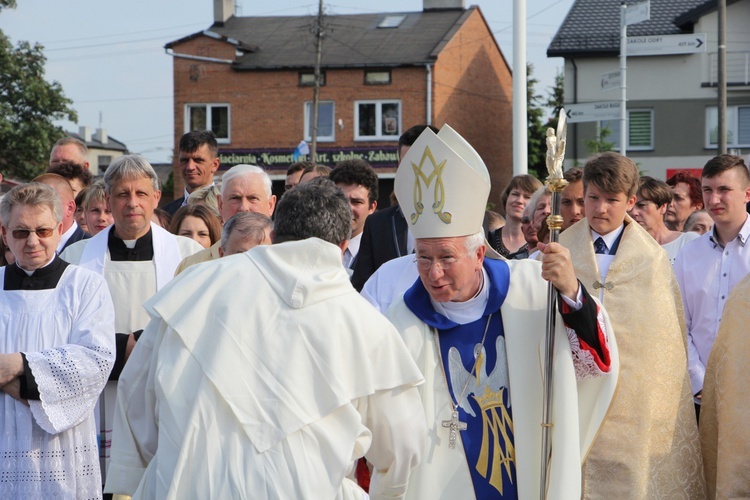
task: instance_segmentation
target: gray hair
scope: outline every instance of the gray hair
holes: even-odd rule
[[[538,204],[540,200],[543,195],[551,195],[551,190],[547,187],[543,185],[536,190],[531,196],[524,210],[523,215],[525,217],[532,218]]]
[[[465,236],[464,244],[468,254],[471,255],[475,253],[480,247],[485,244],[485,234],[483,229],[476,233],[469,235]]]
[[[301,184],[286,192],[277,206],[273,242],[278,243],[299,240],[316,237],[337,245],[350,239],[352,214],[348,200],[341,189],[326,177],[318,177],[307,183]]]
[[[262,178],[267,197],[272,196],[272,183],[270,178],[263,168],[253,165],[239,164],[241,165],[236,165],[223,174],[222,178],[221,195],[224,196],[226,188],[231,181],[236,178],[251,175],[260,175]]]
[[[149,178],[155,191],[160,191],[160,185],[158,177],[152,166],[143,156],[135,154],[125,155],[115,158],[105,172],[103,179],[107,193],[111,194],[114,184],[124,179],[131,180],[141,178]]]
[[[81,140],[77,138],[71,136],[67,136],[60,139],[54,144],[51,150],[50,155],[50,159],[55,148],[62,146],[69,145],[73,145],[78,149],[81,159],[84,163],[88,158],[88,148],[85,143]]]
[[[10,190],[0,201],[0,217],[4,226],[7,228],[10,223],[11,213],[13,206],[45,206],[50,209],[53,217],[57,224],[62,223],[62,207],[59,195],[51,186],[37,182],[32,182],[27,184],[17,186]]]
[[[240,235],[243,241],[252,241],[254,246],[262,243],[266,235],[266,231],[273,229],[274,224],[272,220],[264,214],[252,212],[239,212],[230,218],[223,226],[221,238],[221,249],[226,252],[228,242],[232,234],[236,233]]]

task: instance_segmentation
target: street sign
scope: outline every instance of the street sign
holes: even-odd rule
[[[698,33],[696,34],[662,35],[644,36],[636,36],[628,37],[627,50],[628,57],[635,56],[668,55],[697,53],[706,51],[706,33]]]
[[[566,104],[564,107],[566,111],[567,119],[568,123],[575,123],[596,121],[605,120],[615,120],[620,118],[620,101],[605,101],[603,102],[595,102],[571,104]]]
[[[601,77],[600,90],[605,91],[620,88],[622,83],[621,71],[619,69],[612,72],[602,74]]]
[[[625,10],[625,25],[631,25],[636,24],[650,19],[650,0],[636,4],[628,5]]]

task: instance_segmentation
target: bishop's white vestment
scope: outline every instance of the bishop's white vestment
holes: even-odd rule
[[[3,392],[0,396],[0,498],[30,499],[72,498],[81,499],[101,498],[101,480],[94,407],[107,379],[115,359],[114,312],[111,298],[105,282],[99,275],[55,259],[49,265],[38,270],[29,278],[16,266],[0,267],[0,333],[3,353],[23,352],[38,389],[38,399],[28,399],[28,407]]]
[[[541,279],[541,263],[529,260],[497,261],[485,259],[484,269],[490,288],[485,315],[472,324],[458,325],[436,312],[420,280],[398,301],[391,306],[387,315],[397,328],[425,377],[425,383],[419,389],[424,404],[428,434],[428,445],[423,463],[413,472],[406,498],[436,500],[510,498],[539,498],[541,450],[543,341],[545,333],[547,282]],[[618,359],[616,344],[605,312],[599,307],[597,323],[609,366],[597,365],[572,330],[567,330],[558,314],[555,340],[552,450],[548,492],[551,499],[581,499],[581,464],[609,407],[617,383]],[[455,399],[459,402],[459,420],[468,427],[459,433],[455,447],[451,448],[449,425]],[[484,329],[487,341],[482,344],[477,340],[467,340],[467,336],[477,334],[480,340]],[[428,326],[417,314],[446,329]]]
[[[423,379],[393,326],[357,294],[350,283],[338,247],[314,238],[308,240],[256,247],[247,252],[188,268],[146,305],[152,317],[121,376],[110,470],[105,491],[142,498],[362,499],[363,491],[345,476],[350,473],[356,460],[364,455],[375,468],[370,490],[371,498],[402,498],[412,469],[421,460],[426,434],[423,410],[416,387]]]

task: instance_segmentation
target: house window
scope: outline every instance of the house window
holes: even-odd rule
[[[628,132],[627,136],[628,144],[627,151],[645,151],[654,149],[653,140],[653,110],[635,110],[628,110]],[[621,150],[620,145],[620,120],[608,120],[599,122],[599,130],[606,128],[610,132],[604,140],[613,143],[614,150]]]
[[[359,101],[355,102],[355,113],[356,133],[355,140],[397,140],[401,133],[401,105],[400,101],[394,100],[386,101]]]
[[[318,118],[317,141],[330,142],[335,141],[335,129],[334,125],[335,111],[335,106],[333,101],[320,101],[318,108]],[[304,107],[305,141],[312,141],[313,117],[313,102],[306,102]]]
[[[299,86],[315,86],[315,77],[314,72],[299,72]],[[321,71],[320,76],[320,86],[325,86],[326,82],[326,75],[325,71]]]
[[[194,130],[210,130],[215,134],[218,143],[230,143],[230,106],[227,104],[187,104],[185,131],[188,132]]]
[[[736,148],[750,147],[750,106],[727,106],[726,113],[727,147]],[[706,148],[713,149],[717,148],[718,142],[718,108],[709,106],[706,110]]]
[[[97,165],[99,173],[104,173],[109,166],[112,160],[112,155],[97,155]]]
[[[391,72],[387,70],[383,71],[379,71],[365,70],[365,84],[370,85],[386,85],[391,84]]]

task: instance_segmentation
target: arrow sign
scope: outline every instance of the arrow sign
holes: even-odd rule
[[[638,36],[628,37],[627,50],[628,57],[633,56],[669,55],[698,53],[706,51],[706,33],[698,33],[696,34],[668,35]]]
[[[603,102],[596,102],[572,104],[566,104],[564,107],[566,111],[567,119],[568,123],[575,123],[596,121],[605,120],[615,120],[620,118],[620,101],[605,101]]]

